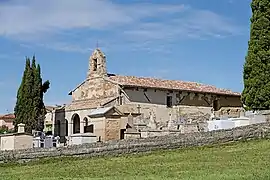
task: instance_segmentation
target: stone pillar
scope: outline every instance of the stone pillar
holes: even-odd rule
[[[68,136],[71,136],[73,133],[73,124],[71,119],[69,120],[68,121]]]
[[[84,133],[84,121],[82,119],[80,122],[80,133]]]
[[[53,114],[51,114],[52,126],[52,134],[54,137],[55,133],[55,110],[54,109],[51,113]]]

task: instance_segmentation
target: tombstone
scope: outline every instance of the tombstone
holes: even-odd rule
[[[209,120],[211,121],[211,120],[215,119],[215,115],[214,110],[215,109],[211,108],[211,112]]]
[[[18,133],[25,133],[25,124],[20,123],[19,125],[18,123]]]
[[[128,121],[126,127],[126,132],[135,132],[138,130],[135,128],[134,119],[133,117],[130,113],[127,118],[128,118]]]
[[[128,118],[128,125],[132,127],[133,129],[134,125],[134,122],[133,117],[130,113],[127,118]]]
[[[156,130],[157,128],[155,120],[153,115],[150,111],[150,120],[148,124],[148,127],[151,129]]]
[[[243,108],[241,108],[240,111],[240,117],[245,117],[245,112]]]
[[[173,120],[172,121],[172,116],[170,113],[170,118],[168,122],[168,129],[171,130],[175,129],[175,124]]]

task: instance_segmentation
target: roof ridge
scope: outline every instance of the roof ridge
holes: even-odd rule
[[[198,82],[194,81],[183,80],[173,79],[166,79],[155,77],[146,76],[142,76],[126,75],[119,75],[115,74],[115,76],[130,77],[140,78],[151,79],[166,81],[174,81],[188,83],[193,83],[203,85],[210,86],[220,89],[229,90],[225,88],[222,88],[216,87],[216,86],[211,84]]]
[[[129,75],[121,75],[115,74],[114,76],[110,76],[109,78],[121,84],[129,86],[129,85],[134,86],[138,85],[139,86],[159,88],[166,89],[180,89],[189,91],[204,92],[219,94],[236,95],[238,96],[242,94],[241,93],[232,91],[231,89],[221,88],[214,85],[203,83],[191,81],[178,80],[172,79],[165,79],[154,77],[139,76]]]

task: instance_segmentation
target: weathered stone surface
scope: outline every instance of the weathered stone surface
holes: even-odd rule
[[[76,88],[72,94],[72,99],[74,103],[74,101],[85,100],[101,99],[105,98],[114,97],[118,95],[118,86],[108,81],[103,77],[94,77],[96,78],[87,79],[86,81]]]
[[[107,120],[105,130],[105,134],[106,138],[105,136],[106,141],[111,140],[119,139],[119,134],[120,136],[119,132],[120,126],[120,121],[118,119],[114,120],[112,119],[110,120],[111,119]]]
[[[242,107],[223,107],[218,111],[216,111],[214,112],[216,117],[221,117],[225,115],[226,116],[229,118],[235,118],[240,116],[240,114]]]
[[[233,142],[241,140],[246,140],[264,138],[270,138],[270,123],[262,123],[264,124],[259,124],[236,128],[228,130],[223,130],[208,132],[202,132],[185,134],[175,135],[170,135],[158,137],[154,137],[143,139],[133,139],[113,141],[102,143],[97,143],[73,146],[48,149],[32,149],[22,150],[8,151],[4,151],[0,153],[0,162],[11,161],[24,161],[32,159],[36,159],[49,157],[70,156],[105,156],[110,155],[117,156],[123,154],[139,152],[144,152],[163,149],[170,149],[200,146],[218,144]]]

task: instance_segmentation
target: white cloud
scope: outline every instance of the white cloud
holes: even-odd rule
[[[180,17],[175,18],[168,20],[164,23],[165,22],[152,22],[140,23],[140,25],[135,28],[124,31],[132,37],[136,36],[136,39],[140,38],[153,40],[154,39],[158,40],[159,39],[165,39],[168,41],[187,37],[190,38],[196,38],[213,37],[220,38],[226,36],[238,35],[242,33],[241,28],[233,24],[230,20],[215,13],[210,11],[204,10],[189,10],[188,12],[182,13]]]
[[[83,47],[79,45],[63,43],[64,42],[54,42],[56,43],[44,44],[36,44],[37,46],[46,47],[44,48],[60,51],[71,52],[88,53],[94,50],[86,47]]]
[[[6,3],[0,3],[0,36],[4,36],[18,40],[38,43],[39,46],[57,50],[85,53],[88,49],[83,46],[82,41],[85,41],[85,36],[79,34],[80,30],[86,30],[90,32],[96,30],[111,34],[103,41],[110,42],[115,42],[130,43],[136,48],[136,43],[140,43],[148,42],[149,45],[154,41],[160,41],[167,42],[176,41],[182,38],[187,38],[222,37],[241,33],[241,28],[234,24],[229,20],[213,12],[206,10],[198,10],[182,4],[156,4],[150,3],[138,4],[117,4],[112,1],[106,0],[82,0],[78,1],[70,0],[50,0],[42,1],[28,0],[27,3],[17,0],[11,0]],[[68,42],[74,29],[78,33],[76,37],[82,40],[76,44]],[[61,41],[57,37],[62,37]],[[29,46],[25,42],[24,46]]]
[[[147,8],[148,4],[131,6],[117,5],[109,1],[101,0],[80,0],[79,2],[72,0],[53,0],[41,1],[29,0],[28,3],[19,3],[22,1],[16,0],[11,0],[11,3],[0,4],[0,34],[8,36],[27,35],[40,35],[40,33],[55,33],[61,30],[80,28],[89,28],[96,29],[109,27],[113,27],[124,24],[131,23],[143,17],[155,16],[157,13],[168,12],[168,11],[173,12],[181,10],[183,7],[182,5],[178,6],[167,5],[163,6],[153,5]]]

